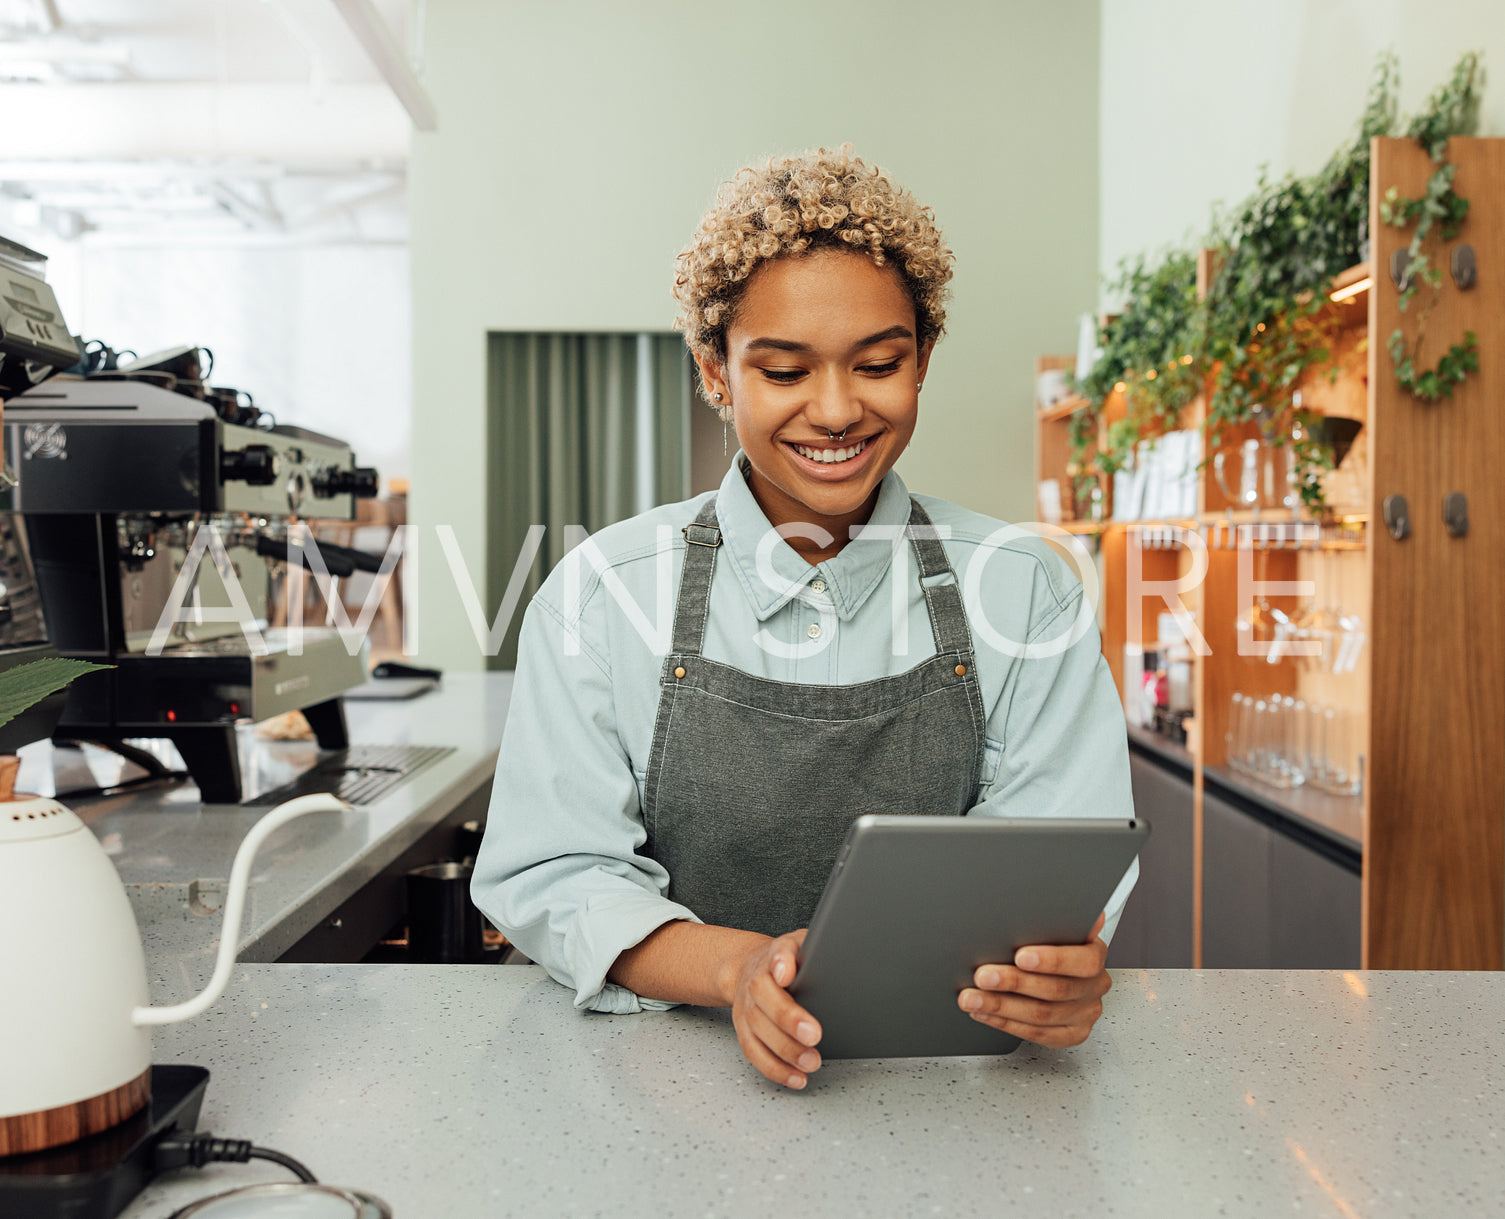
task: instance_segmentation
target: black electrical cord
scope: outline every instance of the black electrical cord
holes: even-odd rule
[[[252,1146],[249,1151],[249,1157],[262,1159],[279,1164],[295,1174],[301,1181],[311,1184],[317,1184],[317,1179],[306,1166],[292,1157],[273,1149]]]
[[[292,1157],[273,1149],[256,1146],[246,1140],[219,1139],[206,1132],[184,1134],[170,1133],[157,1143],[153,1153],[153,1167],[159,1173],[186,1167],[200,1168],[211,1162],[228,1162],[245,1163],[252,1159],[262,1159],[284,1166],[306,1184],[318,1184],[317,1179],[307,1167]]]

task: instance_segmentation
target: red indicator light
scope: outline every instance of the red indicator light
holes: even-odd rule
[[[177,717],[174,710],[168,710],[166,713],[167,722],[175,722]]]
[[[232,702],[230,704],[230,710],[232,714],[237,715],[241,712],[238,703]]]

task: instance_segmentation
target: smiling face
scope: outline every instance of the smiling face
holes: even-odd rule
[[[807,523],[820,526],[835,537],[830,547],[790,537],[790,544],[814,563],[837,552],[848,539],[850,527],[868,520],[881,482],[906,447],[916,424],[919,391],[930,353],[917,347],[915,309],[899,272],[858,253],[824,250],[768,262],[750,276],[726,336],[727,359],[724,367],[704,358],[699,362],[708,390],[732,405],[737,437],[751,464],[750,489],[772,524]]]

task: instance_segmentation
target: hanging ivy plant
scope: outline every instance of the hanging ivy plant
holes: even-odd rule
[[[1322,477],[1336,466],[1334,448],[1322,438],[1320,430],[1320,417],[1313,413],[1297,409],[1293,412],[1290,435],[1291,457],[1295,465],[1297,490],[1304,505],[1313,516],[1319,516],[1327,509]]]
[[[1408,341],[1399,326],[1390,334],[1387,345],[1399,384],[1416,398],[1429,403],[1450,395],[1478,366],[1476,335],[1469,330],[1460,343],[1452,344],[1431,369],[1420,366],[1429,317],[1440,299],[1443,281],[1441,269],[1433,265],[1429,240],[1435,226],[1443,242],[1455,239],[1469,211],[1469,202],[1453,189],[1457,165],[1446,160],[1447,145],[1452,135],[1473,134],[1477,129],[1480,97],[1485,75],[1477,52],[1463,55],[1449,79],[1431,95],[1423,112],[1411,121],[1405,133],[1422,147],[1435,167],[1420,198],[1405,198],[1392,185],[1380,205],[1382,222],[1402,229],[1414,226],[1397,303],[1403,313],[1424,283],[1431,290],[1417,315],[1414,338]]]
[[[1219,253],[1205,299],[1197,300],[1195,253],[1174,248],[1155,261],[1143,258],[1126,263],[1111,291],[1125,302],[1122,313],[1102,327],[1101,355],[1078,388],[1089,404],[1072,419],[1072,471],[1080,487],[1123,468],[1140,439],[1170,427],[1204,387],[1209,390],[1205,430],[1211,446],[1227,431],[1258,416],[1267,434],[1290,444],[1303,500],[1315,514],[1323,510],[1322,476],[1333,456],[1291,406],[1295,386],[1316,369],[1328,368],[1334,379],[1333,344],[1340,322],[1326,302],[1334,274],[1367,259],[1371,139],[1397,132],[1398,68],[1388,53],[1377,60],[1365,106],[1352,136],[1315,176],[1262,179],[1250,198],[1215,215],[1211,232],[1202,245]],[[1476,127],[1482,71],[1472,52],[1405,130],[1431,150],[1445,148],[1448,137]],[[1421,395],[1471,370],[1473,335],[1441,359],[1437,369],[1412,374],[1419,341],[1396,358],[1397,375],[1411,376]],[[1467,203],[1450,196],[1450,174],[1421,201],[1394,200],[1395,215],[1413,223],[1442,221],[1442,232],[1462,219]],[[1115,390],[1124,394],[1126,416],[1105,428],[1100,425],[1104,405]],[[1435,287],[1441,277],[1423,262],[1422,267]],[[1425,231],[1411,244],[1421,252]]]

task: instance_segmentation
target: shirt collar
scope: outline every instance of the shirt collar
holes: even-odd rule
[[[903,543],[902,537],[888,536],[909,523],[911,507],[908,489],[892,469],[880,483],[877,501],[863,532],[849,541],[836,556],[813,567],[776,533],[754,497],[746,480],[747,457],[739,449],[717,493],[716,512],[724,543],[722,550],[760,621],[766,620],[791,600],[801,595],[813,605],[828,597],[839,619],[849,622],[889,570],[895,548]],[[816,593],[809,584],[817,578],[825,582],[825,593]],[[764,549],[763,570],[759,570],[758,549]]]

